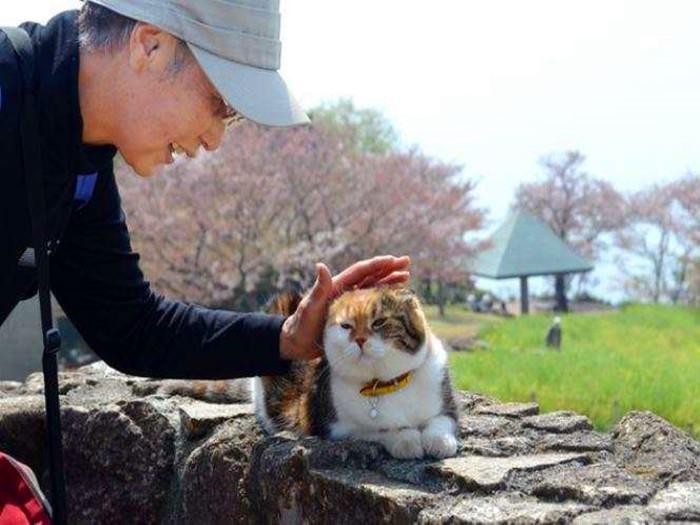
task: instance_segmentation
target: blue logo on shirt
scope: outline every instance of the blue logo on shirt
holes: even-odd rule
[[[76,203],[79,210],[86,206],[90,200],[94,191],[97,175],[97,173],[91,173],[93,174],[79,175],[77,177],[76,187],[74,195],[74,202]]]

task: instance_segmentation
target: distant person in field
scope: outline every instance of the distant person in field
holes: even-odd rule
[[[561,349],[562,335],[561,322],[561,318],[558,316],[553,319],[553,322],[548,331],[546,337],[546,345],[548,348],[552,348],[558,351]]]

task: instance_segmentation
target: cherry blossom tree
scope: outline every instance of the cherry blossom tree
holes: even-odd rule
[[[700,301],[700,241],[700,176],[690,173],[671,185],[677,206],[673,209],[677,216],[675,233],[678,250],[670,295],[671,301],[675,303],[684,300],[689,303],[696,304]]]
[[[631,195],[627,201],[628,225],[616,235],[616,244],[626,255],[618,259],[620,269],[626,277],[626,291],[630,294],[656,303],[666,299],[674,303],[681,301],[692,302],[697,295],[696,275],[700,253],[700,238],[698,231],[700,224],[700,177],[689,175],[675,182],[654,185]]]
[[[358,143],[358,120],[325,118],[311,127],[278,130],[245,123],[228,135],[218,153],[191,160],[180,160],[163,175],[144,181],[120,172],[119,179],[134,245],[143,255],[145,274],[164,292],[193,302],[238,309],[257,309],[275,291],[288,286],[307,287],[313,277],[313,262],[323,261],[336,271],[359,259],[382,253],[407,254],[413,257],[413,276],[443,283],[466,279],[465,257],[475,249],[466,236],[481,227],[484,213],[474,203],[474,183],[463,179],[460,168],[423,155],[417,150],[380,149]]]

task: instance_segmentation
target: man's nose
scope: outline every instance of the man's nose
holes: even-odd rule
[[[215,124],[204,134],[200,137],[203,147],[208,151],[212,151],[216,150],[220,147],[225,130],[225,126],[223,122],[218,119]]]

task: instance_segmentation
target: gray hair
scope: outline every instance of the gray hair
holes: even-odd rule
[[[86,1],[82,7],[78,17],[79,43],[82,48],[90,52],[102,52],[112,54],[123,48],[128,42],[132,32],[139,21],[120,14],[96,3]],[[193,57],[186,43],[178,38],[178,45],[173,60],[168,68],[171,73],[178,73]]]

